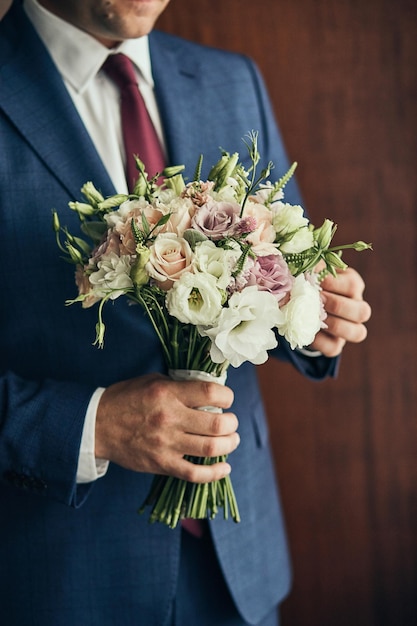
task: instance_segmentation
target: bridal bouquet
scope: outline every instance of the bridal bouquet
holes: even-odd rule
[[[138,177],[133,194],[105,197],[88,181],[81,190],[86,201],[68,203],[80,218],[83,237],[73,235],[60,225],[58,215],[54,212],[54,227],[59,247],[76,267],[77,298],[66,303],[80,302],[84,308],[99,304],[95,343],[103,348],[105,332],[103,309],[106,302],[124,296],[141,307],[151,322],[158,338],[171,376],[179,379],[209,376],[223,385],[229,365],[238,368],[245,360],[259,365],[267,360],[269,351],[277,346],[277,335],[285,338],[293,349],[308,346],[325,323],[326,316],[321,298],[320,281],[324,274],[348,267],[341,259],[342,248],[361,250],[371,247],[363,242],[335,247],[330,246],[337,226],[329,219],[316,229],[305,216],[302,207],[285,202],[284,189],[294,172],[296,163],[275,184],[269,181],[272,163],[258,173],[257,133],[251,132],[244,142],[250,157],[250,166],[246,171],[237,154],[223,152],[205,180],[201,180],[202,156],[198,162],[193,180],[187,183],[181,174],[183,166],[166,168],[161,174],[149,179],[142,162],[136,157]],[[148,505],[152,506],[150,521],[160,521],[174,528],[181,518],[214,518],[220,508],[236,522],[241,520],[230,477],[205,485],[192,484],[174,477],[156,476],[142,510]],[[219,459],[191,457],[190,462],[211,464]]]

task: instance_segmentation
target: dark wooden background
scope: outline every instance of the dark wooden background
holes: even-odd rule
[[[160,28],[200,42],[247,53],[256,60],[266,80],[291,159],[299,162],[297,173],[307,206],[317,224],[326,216],[339,223],[339,241],[363,239],[374,243],[374,252],[346,255],[346,260],[360,270],[367,282],[366,295],[374,310],[366,343],[347,347],[338,380],[319,383],[305,381],[291,369],[271,361],[259,370],[266,401],[277,467],[285,509],[294,569],[293,591],[282,607],[283,626],[417,626],[417,484],[416,379],[417,327],[416,323],[417,87],[417,0],[173,0],[159,22]],[[0,0],[0,14],[10,0]]]
[[[366,343],[346,348],[338,380],[322,383],[307,382],[289,368],[271,361],[260,368],[294,564],[294,587],[282,610],[284,626],[408,626],[417,625],[417,494],[416,369],[417,338],[416,317],[417,75],[417,1],[406,0],[172,0],[158,27],[200,42],[247,53],[256,60],[266,80],[291,159],[299,162],[297,173],[306,204],[316,223],[329,216],[339,224],[338,239],[345,242],[360,238],[374,243],[374,253],[348,254],[345,259],[360,270],[367,282],[366,295],[374,310]]]

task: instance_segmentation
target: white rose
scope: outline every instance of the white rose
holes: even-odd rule
[[[110,299],[115,299],[134,286],[130,277],[130,272],[131,268],[129,255],[123,255],[119,257],[116,253],[111,252],[108,254],[103,255],[97,265],[98,271],[94,272],[89,276],[89,280],[93,287],[93,291],[95,296],[102,298],[110,294]]]
[[[274,297],[271,293],[258,291],[257,286],[250,286],[232,295],[227,307],[223,308],[215,327],[211,328],[199,328],[200,335],[210,337],[212,343],[210,355],[213,361],[217,363],[229,361],[232,366],[239,367],[245,360],[256,364],[264,363],[268,357],[267,351],[276,347],[277,343],[276,336],[272,329],[283,321],[283,316]]]
[[[194,250],[196,266],[200,272],[214,276],[217,280],[218,289],[225,290],[231,281],[232,273],[236,267],[237,261],[241,255],[240,248],[231,250],[217,247],[214,242],[208,240],[198,243]]]
[[[183,323],[197,325],[210,325],[216,322],[222,307],[222,293],[217,287],[217,281],[215,277],[208,274],[197,273],[184,273],[167,294],[166,302],[169,313]]]
[[[285,317],[283,322],[277,325],[279,333],[287,339],[292,349],[305,347],[312,343],[317,333],[323,325],[322,322],[322,306],[320,294],[320,288],[318,284],[306,279],[304,275],[302,274],[295,278],[294,284],[290,294],[290,300],[281,309]]]

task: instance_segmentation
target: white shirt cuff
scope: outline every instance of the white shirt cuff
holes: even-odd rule
[[[76,483],[88,483],[96,480],[106,474],[108,467],[109,461],[95,457],[95,431],[97,408],[102,395],[105,389],[100,387],[93,394],[88,405],[82,435],[79,456],[76,478]]]

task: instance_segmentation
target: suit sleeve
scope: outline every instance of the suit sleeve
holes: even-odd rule
[[[25,380],[12,373],[7,373],[0,378],[1,419],[0,424],[0,478],[7,483],[24,491],[52,498],[74,507],[80,506],[88,495],[91,485],[76,485],[76,477],[79,449],[86,410],[94,388],[75,383],[46,380],[39,382]]]

